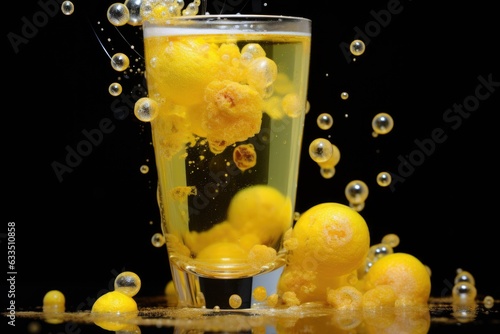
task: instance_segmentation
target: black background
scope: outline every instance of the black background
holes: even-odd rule
[[[359,179],[367,183],[370,191],[365,208],[361,213],[368,223],[373,244],[389,233],[397,233],[402,241],[395,251],[411,253],[432,269],[432,296],[449,296],[456,271],[459,267],[474,274],[478,295],[500,297],[498,270],[499,261],[497,144],[500,80],[498,44],[499,23],[498,16],[489,1],[451,2],[440,5],[415,0],[363,1],[312,1],[302,4],[295,0],[243,1],[226,1],[223,13],[264,13],[303,16],[313,20],[312,54],[308,97],[311,107],[306,120],[296,211],[301,212],[316,204],[331,201],[347,204],[343,189],[350,180]],[[90,309],[97,295],[110,288],[116,274],[125,270],[135,271],[142,279],[141,296],[160,295],[170,277],[166,249],[152,247],[151,236],[160,230],[156,193],[156,174],[148,124],[138,121],[133,114],[133,103],[144,91],[144,79],[136,70],[142,67],[141,29],[132,26],[114,27],[107,21],[106,10],[112,1],[74,1],[76,11],[70,16],[61,14],[58,1],[9,2],[4,28],[3,97],[2,130],[3,193],[1,239],[5,272],[9,271],[6,264],[7,222],[16,223],[16,304],[19,310],[41,305],[43,296],[48,290],[57,289],[65,293],[68,308]],[[104,118],[110,120],[113,127],[72,170],[58,179],[53,167],[54,162],[65,164],[68,147],[75,148],[87,139],[83,133],[97,129]],[[340,149],[341,157],[334,178],[324,179],[308,153],[309,142],[318,137],[326,137]],[[387,135],[372,138],[371,119],[379,112],[388,113],[394,118],[395,128]],[[133,72],[119,73],[111,69],[109,55],[122,51],[130,56]],[[449,108],[465,103],[470,112],[455,129],[442,118]],[[356,36],[366,42],[366,52],[357,58],[345,53],[345,48]],[[399,176],[393,187],[381,188],[376,183],[376,174],[387,171]],[[316,124],[316,117],[325,111],[334,117],[334,125],[329,131],[320,130]],[[107,91],[109,84],[120,77],[124,90],[121,97],[112,97]],[[434,129],[441,129],[447,137],[444,142],[431,141]],[[413,169],[403,174],[401,159],[413,159]],[[209,13],[221,12],[221,1],[208,3]],[[480,88],[480,77],[494,82],[490,89]],[[433,148],[426,152],[417,142],[432,142]],[[388,8],[396,4],[398,11],[388,15]],[[351,96],[345,101],[339,97],[344,90]],[[150,167],[149,173],[140,173],[142,164]],[[2,296],[8,295],[2,278]],[[478,100],[477,93],[490,95]]]

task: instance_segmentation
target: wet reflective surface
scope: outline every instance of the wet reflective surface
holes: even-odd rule
[[[15,323],[15,332],[40,333],[104,333],[108,332],[125,333],[300,333],[481,333],[500,333],[500,301],[496,300],[492,308],[487,308],[479,299],[472,305],[460,306],[452,302],[451,298],[430,298],[429,308],[411,309],[380,309],[371,311],[359,310],[338,310],[320,305],[304,305],[297,307],[274,309],[255,307],[248,309],[222,310],[212,309],[185,309],[162,306],[167,304],[164,297],[137,298],[139,314],[133,317],[124,316],[98,317],[85,310],[77,312],[53,313],[44,313],[41,307],[16,312]]]

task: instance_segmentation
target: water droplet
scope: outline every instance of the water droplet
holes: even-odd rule
[[[473,285],[475,285],[475,280],[473,276],[470,272],[463,270],[459,269],[458,271],[457,269],[457,274],[454,279],[454,284],[457,284],[461,282],[467,282]]]
[[[358,56],[363,54],[365,50],[365,43],[361,40],[355,40],[351,42],[350,46],[350,50],[353,55]]]
[[[377,134],[386,134],[390,132],[393,129],[394,123],[393,119],[389,114],[385,113],[379,113],[373,118],[372,123],[372,127],[376,135]]]
[[[117,53],[112,56],[111,61],[111,65],[114,70],[118,71],[122,71],[126,70],[129,66],[130,62],[128,56],[122,53]]]
[[[126,271],[121,273],[115,278],[114,285],[114,289],[128,296],[132,297],[136,295],[139,291],[141,287],[141,281],[138,275],[130,271]]]
[[[141,121],[145,122],[149,122],[153,120],[157,116],[158,112],[158,106],[157,102],[149,98],[145,97],[139,99],[135,104],[134,109],[134,113],[137,118]]]
[[[320,168],[320,174],[323,178],[327,179],[331,179],[335,174],[336,171],[334,167],[330,168]]]
[[[61,10],[64,15],[69,15],[73,14],[74,10],[74,4],[70,1],[63,1],[61,5]]]
[[[349,98],[349,94],[346,92],[342,92],[340,95],[341,99],[343,100],[347,100]]]
[[[493,297],[488,295],[489,296],[485,296],[483,300],[484,307],[487,309],[491,309],[494,305],[495,301]]]
[[[140,172],[143,174],[147,174],[149,171],[149,166],[145,165],[141,165],[140,168]]]
[[[130,16],[129,9],[122,3],[114,3],[108,7],[107,13],[107,17],[110,23],[114,25],[115,26],[122,26],[126,24],[129,20],[129,14]]]
[[[319,115],[317,119],[317,124],[319,128],[323,130],[327,130],[331,128],[333,124],[333,117],[328,113],[323,113]]]

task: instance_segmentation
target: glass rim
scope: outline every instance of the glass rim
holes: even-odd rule
[[[208,14],[204,15],[178,16],[168,18],[161,22],[143,21],[143,32],[145,37],[157,35],[163,35],[157,30],[163,30],[163,33],[167,30],[175,31],[175,34],[186,34],[187,30],[203,29],[204,33],[224,34],[230,31],[237,31],[243,33],[258,33],[271,34],[278,31],[282,32],[285,31],[290,34],[311,35],[312,20],[308,18],[296,16],[278,15],[250,14]],[[185,33],[180,33],[181,29]]]
[[[205,21],[208,19],[212,19],[213,21],[224,20],[229,22],[234,21],[238,21],[240,22],[246,19],[253,21],[257,19],[262,19],[263,21],[267,21],[278,22],[284,20],[292,22],[292,21],[305,22],[311,22],[312,20],[308,18],[299,16],[283,15],[257,14],[204,14],[200,15],[191,15],[173,16],[166,19],[164,23],[159,23],[147,21],[144,21],[143,24],[154,25],[158,25],[162,26],[169,23],[171,21]]]

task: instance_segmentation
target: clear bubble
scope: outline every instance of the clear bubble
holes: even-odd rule
[[[128,296],[132,297],[136,295],[139,291],[141,287],[141,281],[139,277],[136,273],[130,271],[126,271],[121,273],[115,278],[114,285],[114,289]]]
[[[342,92],[340,95],[341,99],[343,100],[347,100],[349,98],[349,94],[346,92]]]
[[[119,96],[122,92],[122,87],[120,83],[117,83],[115,82],[111,84],[110,85],[108,89],[109,93],[113,96]]]
[[[138,26],[142,25],[143,19],[142,21],[141,11],[140,13],[141,9],[142,0],[127,0],[123,3],[127,8],[129,12],[129,18],[127,23],[130,25],[134,26]]]
[[[278,70],[276,63],[272,60],[266,57],[259,57],[250,62],[248,69],[248,75],[247,80],[249,85],[255,88],[265,97],[269,97],[273,91],[272,86],[276,79],[277,78]]]
[[[69,15],[73,14],[74,10],[74,3],[73,5],[72,1],[63,1],[61,5],[61,10],[64,15]]]
[[[156,233],[152,236],[151,241],[153,246],[158,248],[163,246],[165,243],[165,239],[162,233]]]
[[[400,241],[400,239],[398,235],[394,234],[391,233],[386,235],[382,238],[381,242],[390,246],[393,248],[397,247],[399,245]]]
[[[320,162],[324,162],[329,160],[333,154],[333,148],[331,143],[328,139],[322,138],[318,138],[313,140],[309,146],[309,153],[312,160],[318,163]]]
[[[140,172],[143,174],[147,174],[149,171],[149,166],[145,165],[141,165],[140,168]]]
[[[364,203],[368,196],[369,192],[369,191],[368,187],[366,183],[360,180],[353,180],[348,183],[345,189],[345,195],[349,203],[355,204],[359,204]]]
[[[229,304],[231,308],[235,309],[239,308],[242,304],[242,298],[238,294],[234,294],[229,297]]]
[[[108,21],[115,26],[122,26],[128,23],[129,19],[129,14],[130,16],[129,10],[125,4],[121,3],[114,3],[108,7],[107,14]]]
[[[392,116],[386,113],[379,113],[373,118],[372,122],[372,126],[375,135],[379,134],[383,135],[388,133],[393,129],[394,123]]]
[[[376,180],[378,185],[382,187],[386,187],[390,185],[392,181],[392,177],[390,173],[388,172],[381,172],[377,174]]]
[[[350,45],[350,51],[353,55],[358,56],[363,54],[365,50],[365,43],[361,40],[357,40],[359,39],[352,41]]]
[[[128,56],[123,53],[117,53],[112,56],[111,61],[111,65],[113,69],[120,72],[125,70],[129,67],[130,61],[128,57]]]
[[[137,118],[141,121],[145,122],[149,122],[153,120],[157,116],[158,112],[158,106],[157,102],[147,97],[143,97],[136,101],[134,108],[134,113]]]
[[[317,124],[319,128],[323,130],[327,130],[331,128],[333,124],[333,117],[328,113],[323,113],[319,115],[317,119]]]

